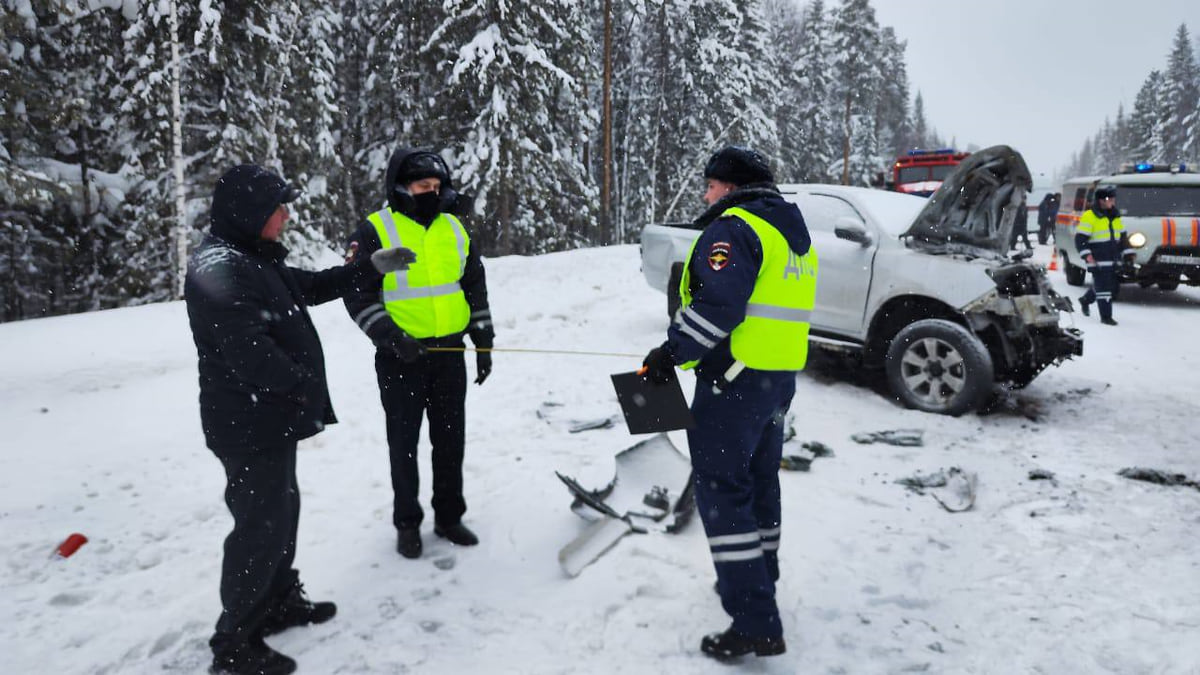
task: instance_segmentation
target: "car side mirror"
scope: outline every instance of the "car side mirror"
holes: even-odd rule
[[[857,221],[851,218],[840,218],[837,223],[834,232],[837,238],[846,240],[857,243],[864,247],[869,246],[872,242],[872,238],[869,232]]]

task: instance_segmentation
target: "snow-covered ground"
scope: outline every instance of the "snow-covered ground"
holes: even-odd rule
[[[1200,491],[1127,480],[1115,472],[1135,465],[1200,476],[1197,443],[1200,289],[1163,292],[1126,288],[1112,329],[1075,315],[1085,332],[1085,356],[1049,371],[990,415],[945,418],[905,410],[871,390],[824,371],[801,374],[793,408],[798,442],[818,439],[837,453],[815,461],[810,473],[783,472],[784,519],[778,597],[789,647],[786,656],[746,661],[743,671],[766,673],[1200,673]],[[498,354],[492,379],[468,393],[467,522],[483,539],[478,548],[457,549],[434,537],[427,522],[425,557],[412,562],[395,554],[385,440],[369,345],[336,302],[315,309],[340,423],[300,447],[299,474],[304,500],[297,563],[311,596],[339,603],[335,621],[274,636],[270,644],[300,661],[301,673],[727,673],[696,650],[701,635],[728,625],[712,588],[712,565],[698,520],[680,535],[631,535],[574,580],[561,574],[555,554],[583,528],[555,469],[597,486],[612,477],[614,453],[635,443],[622,426],[570,434],[571,422],[619,414],[608,374],[637,367],[641,357]],[[167,304],[0,325],[0,617],[0,673],[128,673],[204,670],[210,658],[206,643],[219,610],[217,591],[221,545],[230,523],[222,500],[223,470],[203,445],[198,421],[195,358],[182,303]],[[666,301],[640,278],[636,245],[487,261],[499,347],[642,353],[663,339]],[[976,508],[954,515],[894,480],[952,466],[978,473]],[[924,447],[854,444],[851,433],[901,428],[924,429]],[[73,531],[91,540],[68,560],[47,559],[55,545]],[[1052,470],[1056,480],[1029,480],[1033,469]]]

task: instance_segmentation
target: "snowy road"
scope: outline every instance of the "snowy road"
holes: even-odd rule
[[[778,591],[789,652],[744,666],[755,673],[1200,673],[1200,491],[1129,481],[1115,472],[1141,465],[1200,477],[1195,373],[1200,372],[1200,292],[1125,289],[1114,329],[1075,315],[1085,334],[1085,356],[1049,371],[987,415],[945,418],[904,410],[871,390],[819,372],[801,375],[794,406],[797,440],[821,440],[837,454],[816,460],[810,473],[784,473],[782,576]],[[583,527],[554,469],[595,485],[611,478],[613,454],[635,442],[622,427],[569,434],[571,423],[618,413],[608,374],[637,367],[641,357],[498,354],[492,379],[469,392],[466,479],[469,524],[484,542],[475,549],[454,549],[426,529],[426,554],[415,562],[395,554],[384,433],[369,344],[336,302],[316,310],[340,424],[301,446],[299,471],[304,503],[297,563],[311,595],[340,603],[335,621],[271,638],[272,645],[300,661],[301,673],[728,673],[696,651],[700,636],[728,624],[711,587],[713,572],[698,522],[680,535],[630,536],[573,581],[560,574],[555,553]],[[0,325],[0,616],[0,673],[201,672],[208,662],[207,639],[216,616],[220,547],[230,522],[222,501],[223,473],[202,443],[196,401],[195,356],[181,303]],[[642,353],[662,340],[665,300],[641,279],[635,245],[487,261],[498,346]],[[978,474],[978,499],[973,511],[954,515],[893,481],[952,466]],[[855,444],[853,432],[923,428],[923,448]],[[77,530],[92,539],[70,560],[46,559],[59,540]],[[1029,479],[1033,469],[1051,470],[1054,481]]]

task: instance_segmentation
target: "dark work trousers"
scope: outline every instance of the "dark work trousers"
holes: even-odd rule
[[[220,592],[223,609],[210,644],[216,656],[236,648],[257,637],[264,618],[276,601],[296,583],[299,575],[293,567],[300,509],[300,496],[296,476],[296,442],[290,442],[276,447],[214,451],[224,466],[227,479],[225,500],[234,520],[233,530],[225,539]]]
[[[423,415],[429,419],[429,436],[432,447],[432,504],[436,523],[445,526],[458,524],[466,510],[463,489],[462,469],[464,456],[465,425],[466,370],[463,352],[432,352],[412,363],[405,363],[393,355],[379,351],[376,355],[376,368],[382,403],[385,412],[394,499],[393,523],[397,529],[417,528],[425,516],[419,502],[419,484],[417,452]]]
[[[1032,247],[1027,230],[1023,229],[1018,230],[1014,229],[1011,236],[1010,249],[1016,249],[1018,242],[1023,240],[1024,245],[1027,250],[1031,250]]]
[[[1045,244],[1050,241],[1053,231],[1053,223],[1049,224],[1044,224],[1039,226],[1038,239],[1040,244]]]
[[[1097,260],[1095,265],[1088,268],[1093,278],[1093,287],[1089,288],[1080,301],[1089,303],[1096,302],[1101,319],[1112,319],[1112,298],[1116,283],[1116,261]]]
[[[781,521],[779,476],[785,415],[795,391],[795,372],[765,372],[746,368],[723,392],[715,393],[710,382],[698,377],[692,407],[697,426],[688,432],[697,507],[705,529],[713,559],[723,608],[733,619],[732,627],[741,634],[757,637],[782,637],[782,629],[775,599],[775,582],[779,577],[778,554]]]

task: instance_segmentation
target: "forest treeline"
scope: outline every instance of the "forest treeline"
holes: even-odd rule
[[[722,0],[557,0],[548,3],[493,0],[64,0],[1,0],[0,76],[4,83],[0,128],[0,302],[4,321],[158,301],[176,297],[180,252],[195,244],[207,226],[209,197],[217,176],[239,162],[268,164],[305,189],[286,240],[301,259],[324,246],[339,248],[349,232],[383,201],[383,174],[390,153],[400,145],[434,146],[449,162],[466,202],[468,224],[486,255],[525,254],[634,241],[646,222],[691,219],[699,209],[700,173],[707,155],[726,143],[748,144],[772,157],[780,181],[870,183],[899,151],[938,143],[909,87],[902,41],[877,22],[870,1]]]

